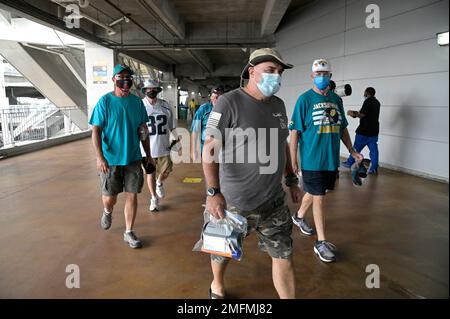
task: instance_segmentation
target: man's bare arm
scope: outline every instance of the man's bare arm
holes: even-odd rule
[[[107,173],[109,170],[109,166],[103,154],[102,147],[101,134],[102,136],[102,128],[98,126],[93,126],[92,129],[92,140],[94,148],[95,154],[96,152],[97,166],[98,170],[103,173]]]
[[[292,130],[291,133],[289,145],[290,155],[292,165],[292,169],[295,174],[299,174],[298,155],[298,150],[299,132],[296,130]]]
[[[366,114],[356,111],[351,111],[351,110],[347,112],[347,116],[348,115],[354,118],[362,118],[366,117]]]
[[[219,164],[217,160],[217,154],[215,154],[215,150],[221,146],[221,141],[214,139],[207,136],[203,150],[202,158],[203,158],[202,164],[207,188],[215,188],[220,189],[219,170]],[[206,209],[210,214],[216,218],[221,219],[225,217],[224,211],[226,207],[226,203],[223,195],[220,193],[212,197],[208,195],[206,202]]]

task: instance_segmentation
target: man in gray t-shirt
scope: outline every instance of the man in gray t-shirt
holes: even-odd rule
[[[203,151],[203,167],[208,190],[207,194],[206,209],[210,214],[219,219],[224,218],[224,209],[245,216],[248,222],[248,232],[256,231],[264,250],[273,258],[273,281],[280,298],[295,298],[295,282],[292,258],[292,240],[290,236],[292,231],[292,222],[285,193],[282,187],[282,176],[286,173],[286,184],[289,188],[293,201],[298,202],[301,194],[296,176],[293,172],[287,146],[288,122],[284,102],[275,95],[281,86],[281,75],[284,70],[294,67],[284,62],[277,51],[270,49],[260,49],[251,54],[249,62],[243,71],[242,78],[249,80],[248,85],[223,95],[211,112],[206,129],[206,139]],[[225,294],[224,281],[224,274],[228,260],[222,256],[211,255],[211,264],[214,277],[210,290],[210,298],[223,298]]]

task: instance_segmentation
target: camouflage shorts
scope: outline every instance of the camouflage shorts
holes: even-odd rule
[[[251,232],[255,232],[259,238],[265,245],[267,252],[272,258],[283,259],[289,259],[292,253],[292,240],[291,235],[293,225],[290,212],[287,203],[287,195],[283,190],[270,200],[253,211],[246,211],[240,210],[235,207],[228,207],[227,210],[231,212],[236,213],[247,218],[248,225],[247,232],[247,237]],[[228,259],[221,256],[211,254],[211,259],[218,263],[225,263]]]

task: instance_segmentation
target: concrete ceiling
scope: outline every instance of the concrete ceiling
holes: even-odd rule
[[[172,0],[173,3],[176,9],[184,19],[186,23],[211,22],[227,22],[231,23],[236,22],[256,22],[260,21],[264,10],[264,1],[256,0],[229,0],[225,1],[221,0],[211,0],[207,1],[201,0]]]
[[[67,29],[62,19],[66,15],[63,6],[69,4],[68,0],[60,1],[63,5],[58,5],[56,0],[0,0],[0,8],[57,28],[83,38],[111,48],[165,71],[174,71],[175,77],[204,82],[216,82],[222,79],[233,79],[238,86],[240,73],[252,48],[276,46],[274,34],[285,15],[291,11],[296,11],[311,0],[130,0],[125,1],[113,0],[90,0],[87,8],[81,8],[82,14],[88,17],[81,19],[81,29]],[[127,23],[122,21],[110,27],[116,34],[108,33],[105,27],[125,15],[131,20]]]

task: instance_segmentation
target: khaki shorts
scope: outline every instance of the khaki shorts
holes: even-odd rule
[[[227,210],[233,213],[236,213],[247,218],[248,225],[247,230],[247,235],[255,231],[260,240],[264,242],[267,252],[272,258],[283,259],[289,259],[292,254],[292,240],[291,236],[293,224],[290,211],[287,205],[287,194],[282,190],[271,199],[253,211],[244,211],[240,210],[235,207],[228,207]],[[227,262],[227,258],[220,256],[211,254],[211,259],[216,262],[221,264]]]
[[[167,156],[156,158],[154,160],[156,168],[156,176],[159,176],[163,174],[168,174],[171,172],[172,172],[173,167],[173,163],[171,159],[170,155]]]
[[[141,165],[141,161],[137,161],[125,166],[109,166],[109,173],[100,173],[101,189],[103,195],[108,196],[115,196],[121,192],[136,193],[134,194],[141,193],[144,182],[143,172]]]

